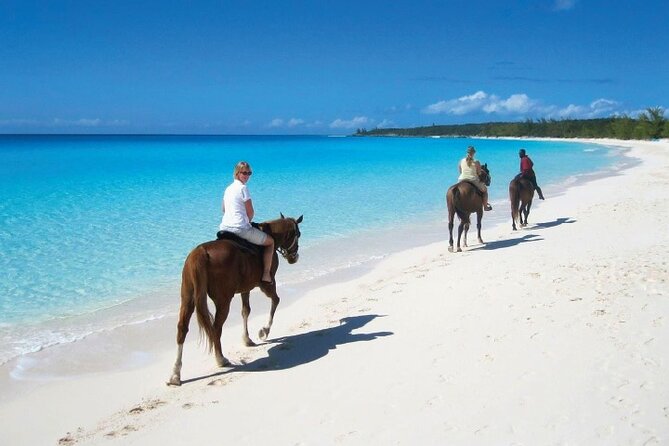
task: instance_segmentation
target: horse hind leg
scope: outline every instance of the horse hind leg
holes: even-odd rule
[[[452,218],[449,218],[448,228],[449,230],[449,245],[448,249],[449,253],[454,251],[453,244],[454,246],[453,233],[453,229],[454,225],[453,220]]]
[[[461,221],[458,227],[458,233],[457,248],[456,252],[462,252],[461,245],[461,240],[463,232],[465,226],[464,222]],[[465,235],[465,247],[466,245],[466,233]]]
[[[230,295],[224,295],[220,294],[212,296],[212,300],[214,300],[216,308],[216,312],[213,325],[214,327],[214,335],[213,344],[216,361],[219,367],[224,367],[230,365],[230,361],[223,355],[222,350],[221,343],[222,327],[228,316],[231,302],[234,295],[234,293]]]
[[[481,232],[483,211],[478,211],[477,214],[477,233],[478,241],[481,245],[482,244],[484,243],[482,239]]]
[[[257,345],[251,340],[249,336],[248,325],[248,318],[251,312],[249,300],[250,296],[250,292],[241,292],[242,306],[243,330],[242,340],[245,346],[250,347]]]
[[[464,226],[463,241],[463,245],[464,247],[468,247],[467,238],[468,232],[470,228],[470,223],[466,223]]]
[[[178,320],[177,327],[177,354],[170,378],[167,382],[167,385],[174,386],[181,386],[181,374],[182,365],[183,345],[189,329],[189,323],[192,315],[195,309],[194,301],[192,298],[192,290],[189,291],[187,284],[186,286],[182,286],[182,296]]]
[[[276,292],[276,284],[275,280],[271,284],[267,284],[263,283],[261,286],[261,290],[271,299],[271,306],[268,320],[267,325],[261,328],[258,335],[264,342],[268,338],[273,322],[274,315],[278,306],[280,302],[280,299]]]

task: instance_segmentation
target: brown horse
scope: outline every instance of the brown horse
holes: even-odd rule
[[[523,227],[527,226],[527,219],[529,214],[533,199],[535,188],[531,181],[525,178],[519,177],[512,179],[509,185],[509,194],[511,206],[512,226],[512,230],[517,230],[516,223],[518,221],[520,226]]]
[[[181,302],[177,327],[177,356],[168,385],[181,385],[181,373],[183,346],[188,330],[190,318],[195,310],[201,331],[207,338],[209,350],[214,350],[217,364],[221,367],[231,364],[222,354],[221,339],[222,327],[228,315],[231,301],[236,293],[240,293],[242,298],[243,340],[246,346],[255,346],[248,333],[248,317],[250,313],[249,296],[252,289],[258,286],[272,300],[268,324],[260,330],[259,337],[264,340],[269,334],[273,322],[273,318],[280,299],[276,291],[275,275],[278,268],[278,254],[274,252],[271,269],[272,283],[261,282],[263,268],[262,247],[246,247],[237,240],[220,239],[206,242],[193,249],[187,257],[182,271]],[[258,224],[259,229],[273,237],[276,248],[291,265],[298,261],[299,224],[304,218],[286,218],[281,214],[282,218]],[[207,305],[207,294],[214,304],[216,309],[213,319]]]
[[[483,199],[482,194],[476,186],[470,182],[464,180],[457,183],[449,188],[446,195],[449,218],[449,251],[453,253],[453,234],[454,218],[456,213],[460,221],[458,228],[457,252],[461,252],[460,242],[464,229],[464,241],[463,245],[467,248],[467,234],[470,224],[470,214],[476,211],[477,217],[477,232],[479,244],[484,242],[481,237],[481,222],[483,214]],[[491,178],[487,164],[482,164],[479,178],[486,186],[490,186]]]

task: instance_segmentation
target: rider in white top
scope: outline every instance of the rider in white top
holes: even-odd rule
[[[223,212],[224,212],[220,226],[220,230],[227,230],[233,233],[235,229],[246,229],[251,227],[245,203],[252,198],[248,188],[241,180],[236,179],[225,189],[223,200]]]
[[[458,182],[465,180],[474,183],[477,188],[481,191],[483,195],[482,199],[483,203],[483,208],[487,211],[492,210],[492,208],[488,202],[488,197],[487,186],[479,179],[479,175],[481,168],[479,161],[474,159],[474,155],[476,151],[472,145],[467,148],[467,156],[461,160],[458,166],[459,172]]]
[[[222,205],[223,215],[219,229],[231,232],[244,239],[256,245],[264,246],[263,259],[264,268],[261,281],[272,283],[270,272],[274,250],[274,241],[272,237],[251,225],[254,215],[254,210],[250,193],[246,185],[252,174],[251,166],[246,161],[240,161],[235,167],[233,174],[233,182],[225,189]]]

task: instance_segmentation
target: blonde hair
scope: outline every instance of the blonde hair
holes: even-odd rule
[[[476,151],[474,147],[473,146],[469,146],[467,149],[466,161],[468,166],[470,166],[473,164],[474,160],[474,154]]]
[[[245,171],[251,171],[251,167],[249,163],[245,161],[239,161],[234,168],[233,173],[233,180],[237,179],[237,176],[240,172]]]

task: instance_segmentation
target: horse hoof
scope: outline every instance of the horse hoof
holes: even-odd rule
[[[174,374],[166,384],[166,385],[171,386],[181,386],[181,383],[180,376],[176,374]]]
[[[459,248],[458,247],[457,252],[462,252],[462,250],[463,249]]]
[[[266,340],[269,334],[269,329],[264,327],[260,329],[258,334],[259,338],[263,340],[263,341]]]
[[[254,347],[258,345],[249,338],[246,339],[244,339],[244,345],[247,347]]]
[[[226,358],[224,357],[220,357],[222,358],[217,358],[216,362],[217,362],[218,367],[224,367],[229,366],[231,365],[230,361]]]
[[[453,246],[449,246],[448,249],[449,252],[454,252],[454,250]]]

